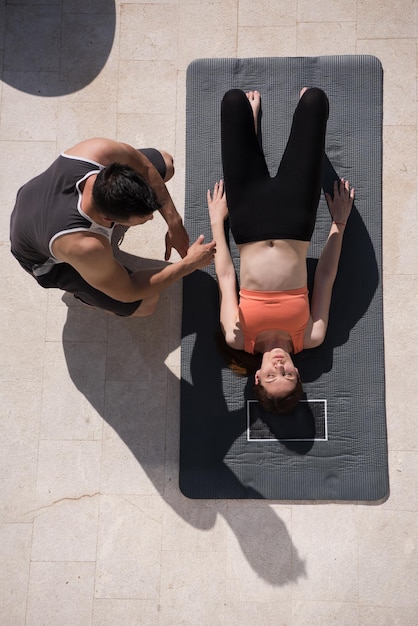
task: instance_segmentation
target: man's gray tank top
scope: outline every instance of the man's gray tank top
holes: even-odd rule
[[[82,211],[81,205],[82,193],[80,186],[89,176],[97,174],[104,166],[93,161],[67,155],[62,153],[47,170],[21,187],[18,192],[15,206],[11,216],[10,240],[12,252],[24,267],[35,276],[46,274],[59,260],[55,258],[52,252],[52,244],[60,236],[68,233],[85,231],[104,235],[110,242],[114,225],[107,228],[96,223]]]

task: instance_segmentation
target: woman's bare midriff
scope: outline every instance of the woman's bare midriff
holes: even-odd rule
[[[269,240],[253,242],[239,245],[240,259],[240,282],[241,288],[260,291],[278,291],[294,289],[305,287],[307,282],[307,276],[306,259],[309,242],[285,239],[287,240]]]

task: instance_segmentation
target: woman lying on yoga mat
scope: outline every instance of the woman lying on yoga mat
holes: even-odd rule
[[[294,114],[290,136],[276,176],[271,178],[257,137],[261,95],[256,90],[246,93],[238,89],[228,90],[223,99],[221,109],[221,135],[224,181],[215,184],[213,192],[208,191],[207,197],[213,237],[216,242],[215,268],[220,291],[220,320],[223,334],[231,356],[231,366],[245,366],[241,374],[255,373],[255,394],[265,410],[283,414],[295,407],[303,393],[298,371],[290,355],[322,344],[326,334],[332,290],[337,272],[345,226],[353,204],[354,190],[344,178],[334,183],[333,197],[325,195],[333,221],[327,241],[317,265],[310,308],[308,298],[306,257],[315,224],[321,189],[325,136],[329,107],[327,95],[320,88],[304,88]],[[224,221],[229,217],[231,230],[240,253],[240,290],[238,298],[236,276],[226,239]]]

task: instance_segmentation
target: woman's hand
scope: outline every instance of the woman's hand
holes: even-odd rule
[[[214,184],[213,195],[209,189],[207,192],[207,200],[211,224],[212,225],[222,222],[222,223],[227,219],[228,215],[228,210],[225,193],[223,180],[222,180]]]
[[[349,182],[343,178],[338,181],[337,179],[334,183],[333,198],[327,192],[325,195],[330,213],[335,224],[345,226],[349,217],[353,204],[355,192],[354,193],[354,188],[350,188]]]

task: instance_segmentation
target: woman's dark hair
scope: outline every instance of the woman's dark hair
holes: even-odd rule
[[[254,376],[256,372],[261,366],[262,354],[251,354],[244,351],[231,348],[227,343],[222,332],[217,334],[217,345],[229,368],[236,374],[243,377],[248,376]],[[301,380],[299,377],[296,386],[288,396],[284,397],[276,398],[269,396],[264,388],[261,384],[254,385],[254,392],[257,399],[261,406],[268,412],[278,414],[286,414],[293,410],[299,402],[303,394],[303,389]]]
[[[237,350],[232,348],[228,345],[222,332],[219,332],[216,337],[217,345],[219,350],[227,364],[228,367],[236,374],[242,377],[246,377],[254,374],[261,367],[262,355],[258,353],[256,354],[252,354],[248,353],[243,350]]]
[[[101,212],[104,216],[110,219],[123,221],[133,216],[146,216],[159,209],[161,205],[157,201],[155,193],[146,181],[132,167],[115,162],[108,165],[99,172],[93,185],[92,195],[95,208]]]
[[[291,412],[297,405],[302,397],[303,391],[302,383],[300,378],[298,378],[296,386],[291,393],[284,397],[272,397],[268,395],[264,387],[260,384],[254,385],[254,392],[257,399],[261,406],[268,412],[278,414],[285,414]]]

